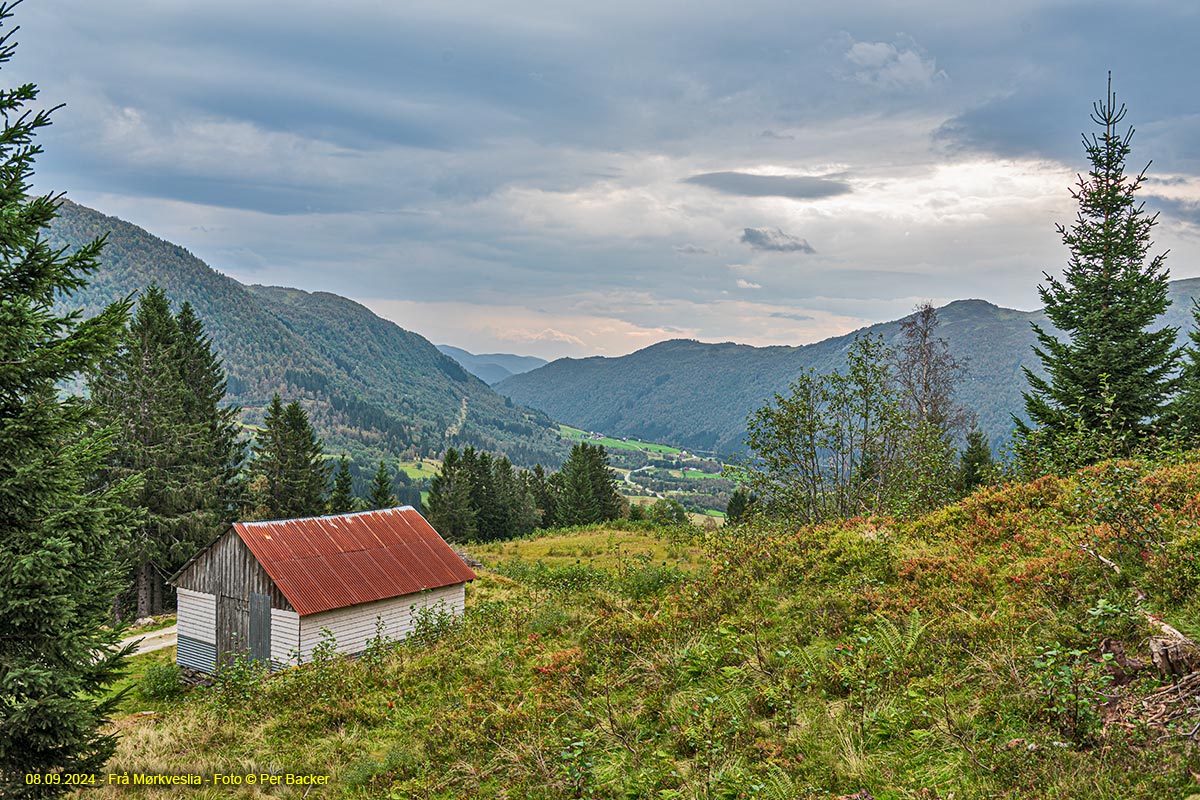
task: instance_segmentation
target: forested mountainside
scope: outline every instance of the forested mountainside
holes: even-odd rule
[[[776,392],[785,393],[790,382],[809,368],[825,373],[844,366],[845,354],[855,336],[868,333],[882,336],[893,345],[900,339],[900,320],[873,325],[853,333],[804,346],[755,347],[729,343],[713,344],[687,340],[661,342],[620,358],[560,359],[538,369],[502,380],[495,388],[518,403],[538,408],[566,424],[616,435],[666,442],[696,450],[727,454],[741,450],[747,415]],[[1053,331],[1041,311],[1026,312],[1003,308],[982,300],[960,300],[939,308],[940,334],[946,338],[954,356],[967,364],[969,371],[959,390],[958,397],[975,415],[994,448],[1009,438],[1012,428],[1011,415],[1023,413],[1022,392],[1027,389],[1022,366],[1041,374],[1041,365],[1031,349],[1036,340],[1029,323],[1033,321]],[[1171,282],[1171,307],[1160,323],[1178,327],[1182,345],[1191,326],[1191,297],[1200,297],[1200,278]]]
[[[174,302],[189,301],[204,322],[229,376],[229,399],[243,407],[242,421],[257,426],[273,393],[300,400],[329,453],[348,452],[357,462],[368,465],[379,457],[439,453],[447,446],[473,445],[506,455],[517,464],[558,464],[565,452],[555,434],[552,421],[543,413],[514,406],[422,337],[379,317],[357,303],[335,295],[275,287],[247,286],[219,273],[181,247],[158,238],[132,224],[67,201],[49,235],[54,244],[73,248],[103,234],[108,236],[100,270],[91,277],[87,287],[67,301],[92,316],[109,303],[156,282]]]
[[[445,344],[436,346],[438,350],[454,359],[468,371],[491,385],[513,375],[523,373],[548,364],[546,360],[532,356],[524,356],[504,353],[476,354],[460,348]]]

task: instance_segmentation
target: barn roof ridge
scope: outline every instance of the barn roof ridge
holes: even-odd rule
[[[283,518],[270,520],[238,521],[231,523],[247,526],[252,526],[291,522],[351,517],[390,511],[418,510],[413,506],[408,504],[381,509],[372,509],[353,512],[348,512],[296,518]]]

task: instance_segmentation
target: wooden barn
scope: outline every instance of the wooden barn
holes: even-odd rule
[[[465,583],[476,575],[412,506],[406,506],[384,510],[312,518],[237,523],[196,555],[172,579],[178,598],[178,664],[207,673],[236,653],[245,652],[277,669],[310,659],[326,628],[334,635],[340,653],[363,652],[381,620],[386,636],[402,639],[412,630],[415,609],[437,606],[456,615],[464,609]]]

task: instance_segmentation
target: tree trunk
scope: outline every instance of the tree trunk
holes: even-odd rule
[[[136,583],[137,589],[137,618],[140,619],[151,615],[152,599],[152,582],[153,576],[152,567],[148,562],[142,564],[138,570]]]
[[[150,611],[151,615],[156,615],[162,613],[163,609],[163,582],[157,571],[152,569],[151,576],[151,607]]]

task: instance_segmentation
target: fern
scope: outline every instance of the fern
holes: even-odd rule
[[[930,623],[921,619],[919,610],[913,609],[902,629],[889,619],[882,619],[877,626],[875,642],[886,659],[898,666],[904,663],[916,650],[925,631]]]
[[[816,682],[825,671],[823,662],[815,657],[806,649],[801,649],[792,654],[792,657],[802,672],[810,682]]]
[[[794,781],[789,775],[776,765],[771,765],[769,773],[763,781],[759,796],[767,800],[792,800],[800,795]]]

